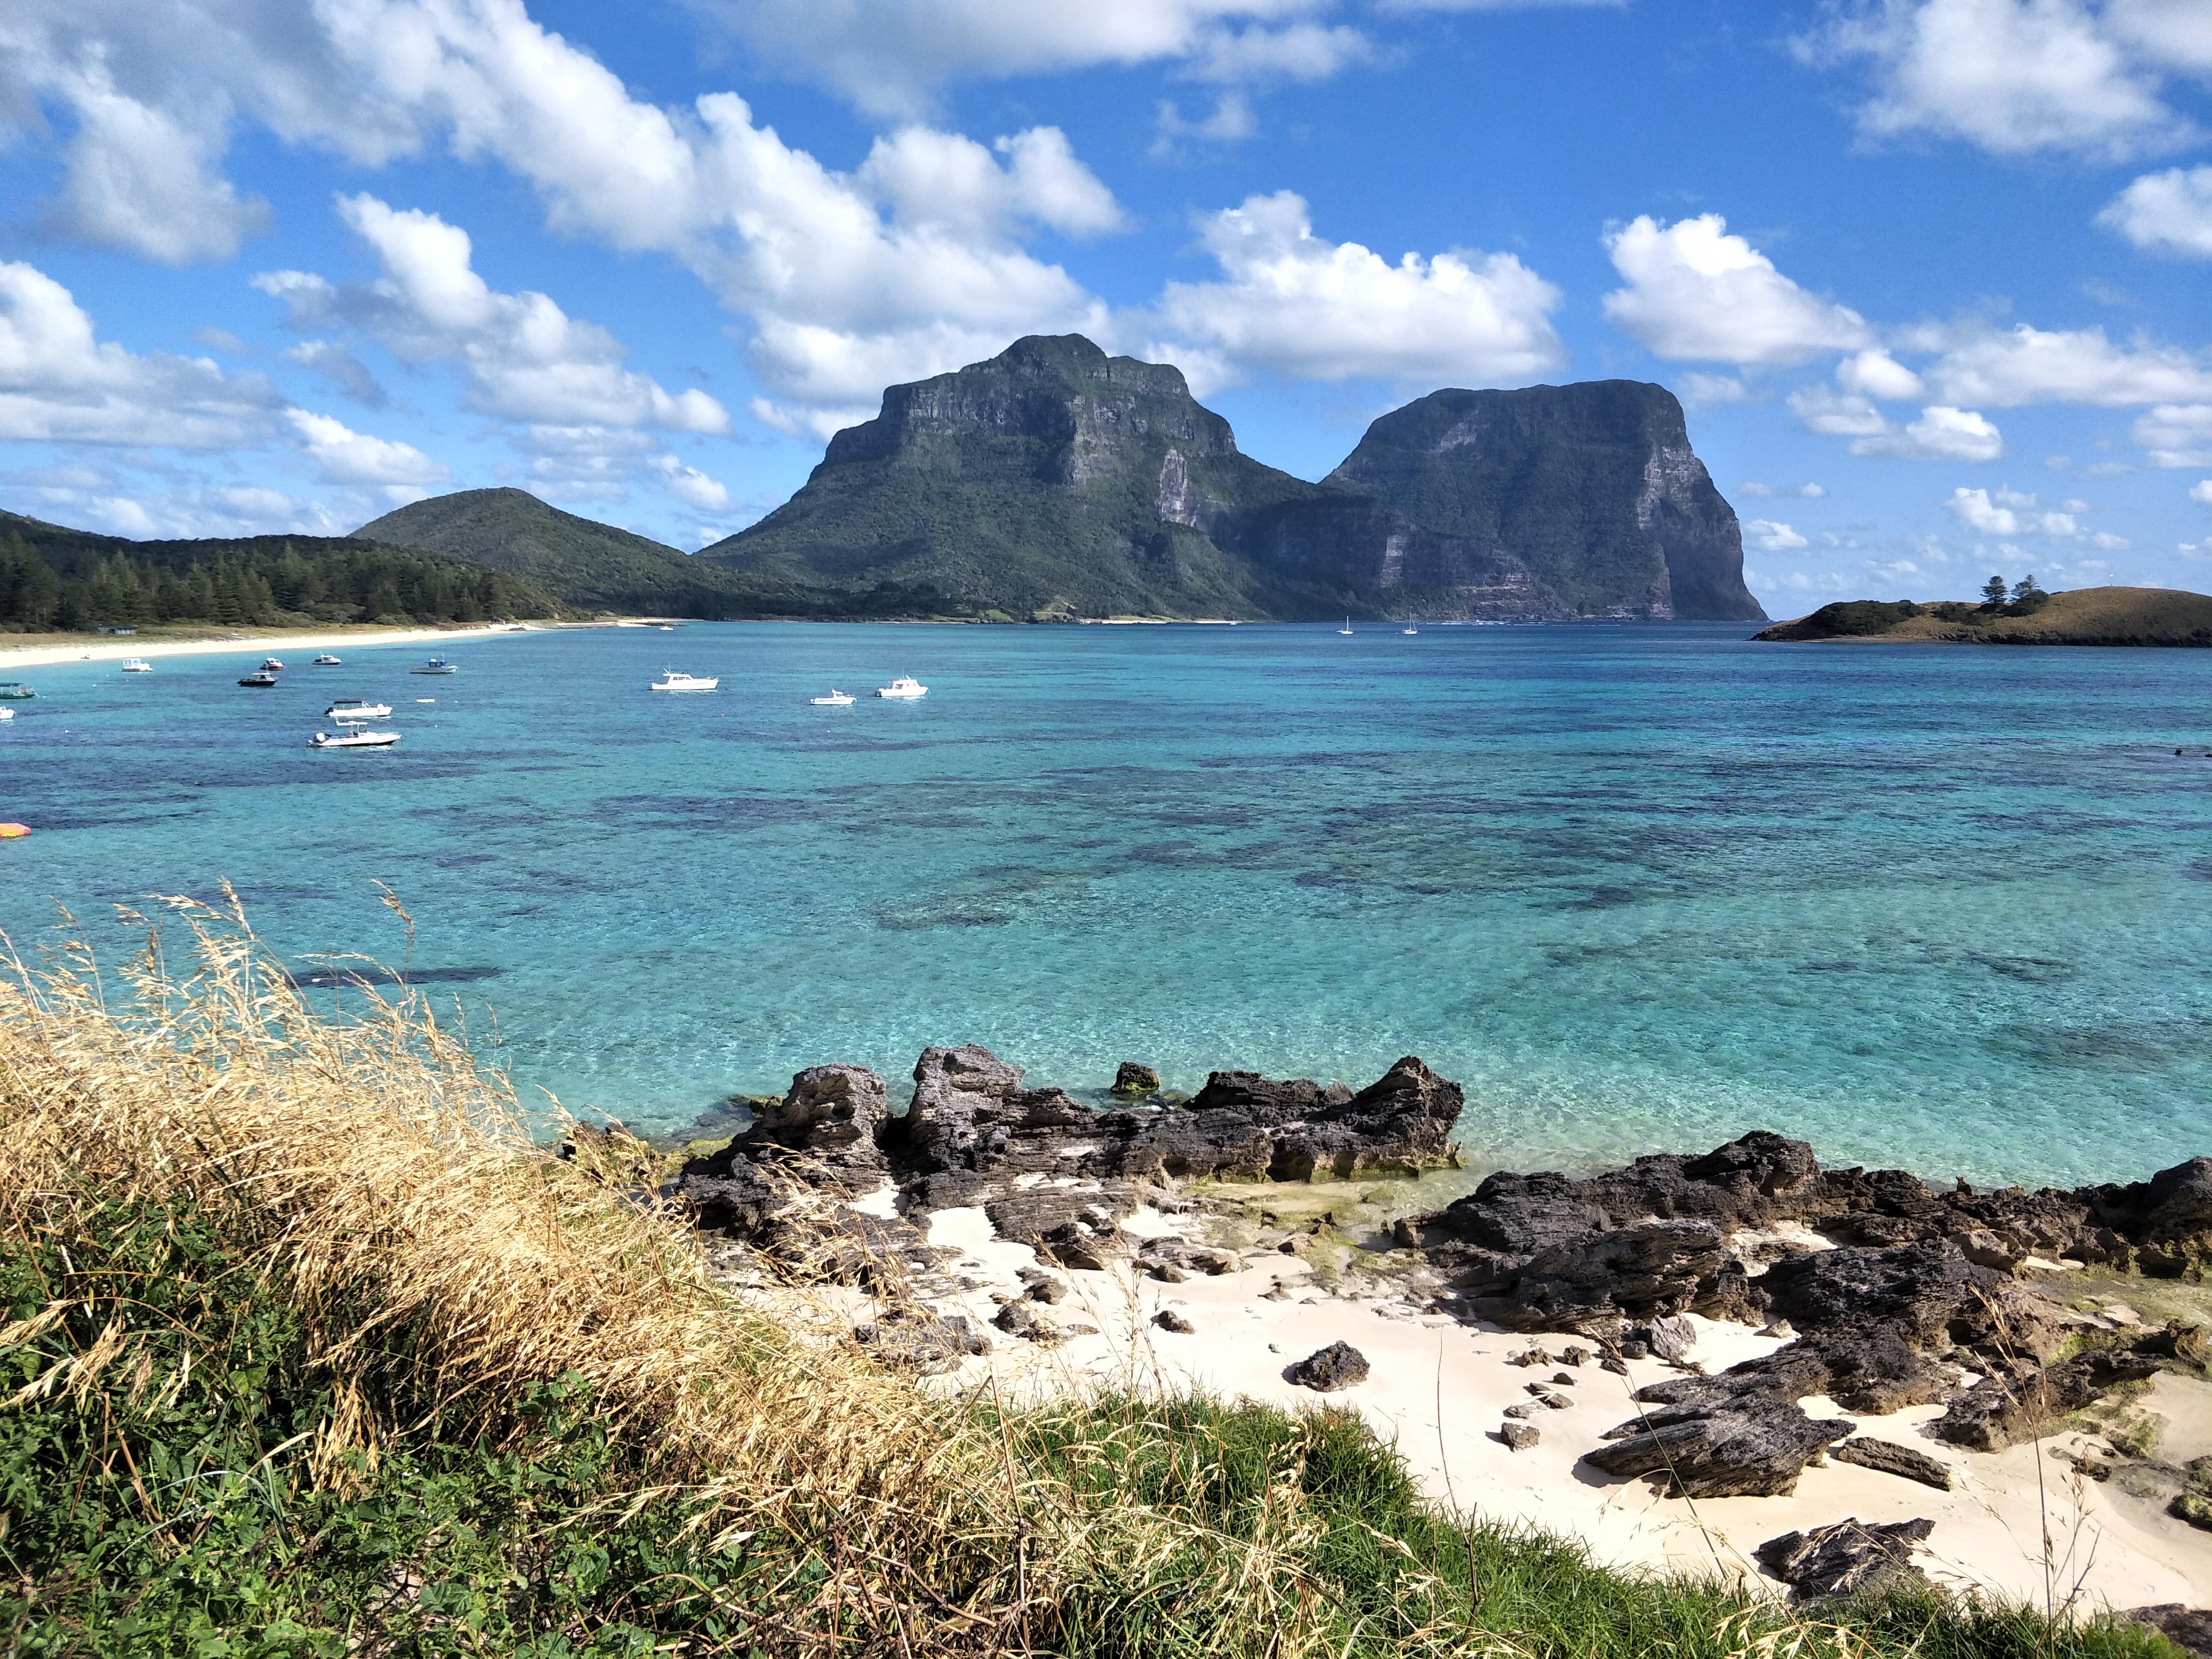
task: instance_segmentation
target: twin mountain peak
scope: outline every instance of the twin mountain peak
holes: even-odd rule
[[[1376,420],[1349,458],[1316,485],[1242,454],[1228,422],[1195,401],[1177,368],[1109,356],[1082,336],[1031,336],[989,361],[886,391],[876,418],[836,434],[802,489],[763,520],[686,560],[704,615],[972,616],[1038,620],[1121,616],[1310,619],[1340,615],[1506,620],[1592,617],[1757,620],[1765,614],[1743,584],[1738,520],[1691,449],[1680,404],[1663,386],[1619,380],[1505,391],[1439,390]],[[363,528],[374,539],[483,558],[489,499],[520,492],[477,491],[415,503]],[[561,594],[573,603],[617,603],[613,595]],[[514,571],[561,586],[525,558]]]

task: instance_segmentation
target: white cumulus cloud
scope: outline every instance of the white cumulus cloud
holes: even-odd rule
[[[2121,406],[2212,397],[2212,369],[2199,354],[2148,343],[2124,349],[2112,343],[2100,327],[2075,331],[2042,331],[2023,324],[2008,331],[1981,329],[1960,331],[1938,359],[1924,371],[1924,378],[1937,396],[1955,403],[2008,407],[2052,402]]]
[[[2130,432],[2135,441],[2147,450],[2152,465],[2162,467],[2179,468],[2212,465],[2212,402],[2187,404],[2165,404],[2155,407],[2136,420]]]
[[[2192,125],[2166,100],[2164,85],[2173,74],[2199,69],[2207,31],[2197,0],[2112,0],[2100,8],[2079,0],[1860,0],[1828,27],[1796,43],[1801,56],[1815,62],[1861,62],[1870,70],[1875,92],[1859,111],[1861,130],[1877,138],[1922,133],[1962,140],[1999,155],[2070,149],[2113,160],[2171,147],[2193,137]]]
[[[316,463],[322,481],[338,484],[425,485],[450,481],[451,469],[408,444],[356,433],[335,418],[295,407],[284,412],[303,453]]]
[[[254,284],[287,303],[291,326],[310,329],[349,326],[359,329],[409,362],[453,362],[467,376],[469,407],[489,415],[538,422],[589,422],[711,433],[727,430],[728,414],[716,400],[695,389],[671,394],[651,378],[623,367],[623,348],[603,327],[569,318],[548,295],[529,291],[509,295],[494,290],[472,270],[467,232],[429,213],[398,210],[364,194],[339,198],[340,216],[374,250],[385,274],[374,283],[334,285],[316,274],[287,270],[257,276]]]
[[[1958,488],[1943,505],[1964,527],[1984,533],[2002,536],[2032,535],[2072,538],[2081,532],[2078,521],[2070,512],[2043,509],[2037,495],[2002,487],[1996,489]],[[2078,509],[2081,503],[2067,504]]]
[[[1901,401],[1917,398],[1923,391],[1921,377],[1899,362],[1885,350],[1870,348],[1844,360],[1837,368],[1837,380],[1846,391],[1883,400]]]
[[[2212,505],[2212,477],[2198,482],[2190,491],[2190,498],[2193,501],[2208,505]]]
[[[2098,214],[2099,223],[2117,232],[2141,250],[2212,260],[2212,165],[2187,169],[2175,168],[2136,178]]]
[[[1745,541],[1757,550],[1764,552],[1783,552],[1803,549],[1809,545],[1808,539],[1787,523],[1760,519],[1745,520],[1741,527]]]
[[[1999,459],[2004,451],[2000,429],[1978,412],[1938,404],[1923,408],[1920,418],[1898,429],[1885,422],[1883,430],[1855,439],[1850,447],[1852,454],[1916,459],[1945,459],[1984,463]]]
[[[1201,242],[1221,268],[1219,282],[1168,284],[1151,317],[1126,319],[1121,331],[1149,328],[1159,337],[1147,349],[1186,364],[1196,382],[1218,385],[1263,370],[1324,381],[1369,377],[1427,385],[1520,383],[1559,365],[1566,355],[1549,319],[1562,300],[1559,290],[1510,254],[1450,251],[1427,258],[1408,252],[1395,264],[1360,244],[1333,242],[1314,234],[1306,201],[1288,191],[1249,198],[1241,206],[1207,216],[1200,222]]]
[[[654,457],[650,464],[659,477],[663,489],[672,498],[701,512],[719,513],[728,510],[730,497],[726,486],[705,473],[681,462],[678,457],[670,454]]]
[[[1660,357],[1757,365],[1792,364],[1828,350],[1851,349],[1868,343],[1871,333],[1858,313],[1808,293],[1786,276],[1741,236],[1729,234],[1722,215],[1708,214],[1664,227],[1647,215],[1607,234],[1604,246],[1627,286],[1604,295],[1602,309],[1613,324]]]
[[[27,263],[0,262],[0,438],[195,449],[224,449],[264,442],[283,402],[263,376],[227,375],[210,360],[159,353],[137,354],[96,338],[93,320],[64,287]]]

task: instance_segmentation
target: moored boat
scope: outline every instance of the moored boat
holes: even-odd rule
[[[35,690],[27,684],[12,681],[0,681],[0,701],[19,701],[33,699],[37,695]]]
[[[261,667],[263,671],[272,672],[282,671],[285,665],[281,660],[271,656],[264,659]]]
[[[431,658],[409,670],[411,674],[422,675],[449,675],[458,672],[458,665],[444,659]]]
[[[313,660],[313,665],[341,665],[343,660],[334,654],[324,653],[317,656]]]
[[[650,685],[649,690],[658,692],[712,692],[719,687],[719,677],[698,677],[676,671],[665,671],[663,678]]]
[[[141,673],[152,672],[151,665],[144,659],[134,657],[127,659],[121,665],[120,672],[126,673]]]
[[[266,688],[276,686],[281,683],[276,674],[265,670],[258,670],[239,679],[236,683],[241,687]]]
[[[362,699],[341,698],[334,701],[325,711],[325,718],[340,720],[354,720],[389,718],[393,711],[390,706],[380,702],[372,703]]]
[[[846,694],[833,688],[828,696],[814,697],[809,700],[812,706],[849,706],[856,701],[851,694]]]
[[[890,685],[878,689],[875,694],[878,698],[902,700],[916,700],[925,696],[928,689],[910,677],[899,677],[893,679]]]
[[[0,721],[12,720],[15,717],[15,711],[11,708],[0,706]]]
[[[317,732],[308,741],[307,746],[318,749],[380,747],[394,745],[401,737],[397,732],[381,732],[342,722],[337,732]]]

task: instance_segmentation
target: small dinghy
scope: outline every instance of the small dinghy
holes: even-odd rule
[[[843,693],[833,688],[828,696],[814,697],[809,700],[812,706],[849,706],[856,701],[852,695]]]

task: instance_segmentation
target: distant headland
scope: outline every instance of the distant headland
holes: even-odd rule
[[[1865,641],[2002,645],[2212,647],[2212,597],[2180,590],[2112,586],[2045,594],[2033,588],[2019,599],[1924,603],[1860,600],[1833,603],[1802,617],[1774,624],[1753,637],[1767,641]]]

